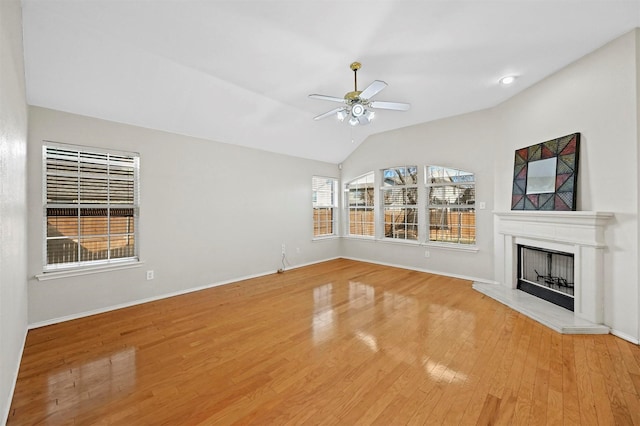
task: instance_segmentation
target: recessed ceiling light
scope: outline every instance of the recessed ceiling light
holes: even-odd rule
[[[509,85],[516,81],[517,76],[511,75],[510,76],[506,76],[502,77],[499,81],[500,84],[505,85]]]

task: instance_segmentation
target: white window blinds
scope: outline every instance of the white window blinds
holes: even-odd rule
[[[45,270],[77,267],[137,259],[137,227],[139,204],[139,155],[134,153],[112,152],[95,149],[47,142],[43,148],[46,237],[45,242]]]

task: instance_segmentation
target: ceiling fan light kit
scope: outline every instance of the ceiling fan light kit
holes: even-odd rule
[[[336,108],[313,118],[319,120],[335,114],[339,121],[343,121],[350,116],[348,123],[353,126],[369,124],[374,117],[376,113],[370,109],[384,109],[401,111],[405,111],[410,108],[410,104],[406,103],[381,101],[371,101],[371,98],[384,89],[388,85],[384,81],[376,80],[361,92],[357,88],[357,72],[361,67],[360,62],[354,62],[350,65],[350,69],[354,72],[354,91],[348,92],[342,98],[326,95],[312,94],[308,96],[313,99],[344,103],[345,106]]]

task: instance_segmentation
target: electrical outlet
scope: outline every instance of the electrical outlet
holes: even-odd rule
[[[486,207],[486,203],[484,202],[479,202],[478,205],[479,209],[485,209]]]
[[[301,253],[301,249],[299,248],[300,247],[296,248],[296,254],[300,254]]]
[[[424,256],[425,258],[429,258],[430,257],[430,253],[429,250],[425,250]]]
[[[154,278],[154,271],[152,270],[148,270],[146,273],[146,279],[149,280],[153,280]]]
[[[283,255],[285,255],[286,251],[285,250],[286,248],[284,243],[283,243],[281,248],[282,254]]]

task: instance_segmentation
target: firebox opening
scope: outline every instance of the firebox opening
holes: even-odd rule
[[[518,279],[517,288],[528,293],[570,310],[574,311],[574,254],[522,245],[518,245]]]

